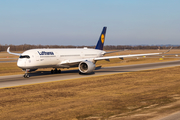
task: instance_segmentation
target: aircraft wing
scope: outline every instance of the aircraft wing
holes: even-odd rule
[[[127,55],[113,56],[108,56],[102,57],[94,58],[94,61],[103,60],[111,59],[116,58],[123,58],[134,57],[147,56],[157,56],[162,55],[168,52],[173,48],[171,47],[170,49],[164,52],[158,53],[153,53],[139,54],[131,54]]]
[[[65,60],[60,63],[62,65],[73,65],[81,63],[79,62],[91,61],[95,61],[104,60],[116,58],[126,58],[124,57],[128,58],[126,57],[131,57],[146,56],[159,55],[162,53],[151,53],[147,54],[137,54],[127,55],[113,56],[109,56],[105,57],[107,56],[103,57],[91,58],[83,59],[79,59],[69,60]]]
[[[14,53],[10,52],[10,47],[8,47],[7,50],[8,53],[11,54],[19,56],[22,54],[19,53]]]
[[[113,56],[108,56],[102,57],[94,58],[94,61],[105,60],[116,58],[123,58],[134,57],[147,56],[155,56],[162,55],[168,52],[173,48],[171,47],[170,49],[164,52],[158,53],[153,53],[139,54],[131,54],[127,55]]]
[[[153,53],[139,54],[133,54],[125,55],[113,56],[109,56],[101,57],[93,58],[79,59],[69,60],[65,60],[60,63],[62,65],[70,65],[77,64],[81,62],[88,61],[93,61],[91,62],[102,60],[107,60],[115,58],[124,58],[133,57],[148,56],[156,56],[163,55],[163,54],[168,52],[173,48],[171,47],[168,51],[159,53]]]
[[[144,56],[148,56],[159,55],[163,53],[148,53],[146,54],[136,54],[126,55],[114,56],[110,56],[102,57],[94,58],[94,61],[104,60],[109,59],[118,58],[122,58],[135,57]]]

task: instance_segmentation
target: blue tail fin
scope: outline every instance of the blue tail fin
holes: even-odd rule
[[[103,27],[103,29],[98,41],[96,46],[95,49],[103,50],[104,43],[105,39],[105,36],[107,27]]]

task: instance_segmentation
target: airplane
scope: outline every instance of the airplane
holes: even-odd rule
[[[103,51],[103,49],[107,27],[103,27],[103,28],[96,46],[95,49],[90,49],[86,47],[82,48],[75,48],[67,49],[57,48],[52,49],[48,48],[44,49],[31,49],[23,52],[22,54],[18,53],[14,53],[10,52],[10,47],[7,48],[7,53],[19,56],[17,63],[18,67],[25,71],[24,78],[29,78],[29,76],[28,72],[34,71],[40,68],[53,68],[50,73],[59,73],[62,71],[57,69],[61,68],[65,68],[78,67],[80,75],[81,74],[85,74],[92,73],[96,66],[95,63],[100,60],[107,60],[115,58],[119,58],[122,59],[128,57],[147,56],[156,55],[160,55],[166,53],[166,52],[157,53],[137,54],[126,55],[110,56],[105,56],[103,55],[115,52],[119,52],[117,51],[107,52]],[[119,51],[123,51],[125,50],[121,50]],[[169,52],[170,50],[166,51]]]

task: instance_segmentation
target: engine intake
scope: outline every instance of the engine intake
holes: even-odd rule
[[[86,62],[81,62],[79,65],[79,71],[82,73],[91,73],[95,68],[95,64],[90,61],[84,61]]]

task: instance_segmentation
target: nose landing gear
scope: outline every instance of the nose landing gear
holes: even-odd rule
[[[25,73],[24,76],[24,78],[29,78],[29,74],[27,73]]]
[[[23,77],[25,78],[29,78],[29,74],[26,72],[30,71],[27,69],[26,68],[25,73]]]

